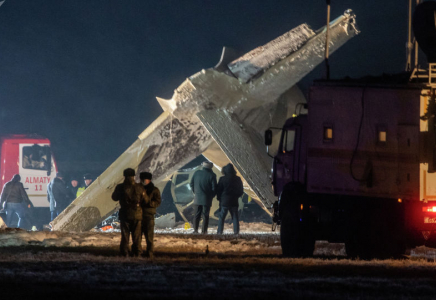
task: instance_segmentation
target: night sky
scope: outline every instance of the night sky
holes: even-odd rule
[[[57,161],[97,161],[109,163],[115,160],[162,111],[154,97],[171,98],[174,90],[185,78],[204,68],[213,67],[219,60],[223,46],[230,46],[244,53],[271,40],[304,22],[316,30],[325,24],[326,16],[325,1],[259,0],[188,0],[182,1],[158,0],[84,0],[80,1],[54,0],[7,0],[0,8],[0,133],[38,133],[51,138]],[[331,77],[338,78],[348,76],[357,77],[369,74],[393,73],[403,71],[406,63],[407,15],[407,1],[389,0],[347,0],[332,0],[332,20],[350,8],[356,13],[358,26],[362,32],[330,57]],[[323,67],[318,67],[299,84],[305,91],[312,80],[323,76]]]

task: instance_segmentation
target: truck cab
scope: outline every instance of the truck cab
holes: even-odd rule
[[[273,160],[273,172],[272,183],[275,196],[279,196],[282,192],[285,185],[290,182],[305,184],[306,162],[306,140],[305,131],[307,127],[308,117],[307,115],[300,115],[287,120],[282,130],[279,146],[277,153]]]

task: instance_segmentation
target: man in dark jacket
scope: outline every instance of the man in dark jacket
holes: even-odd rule
[[[112,195],[112,200],[120,202],[119,218],[120,222],[121,231],[120,254],[125,257],[128,256],[129,250],[129,244],[130,234],[132,237],[132,255],[137,257],[142,253],[141,238],[142,207],[146,204],[146,198],[144,188],[135,182],[135,170],[129,168],[124,170],[123,174],[125,178],[124,182],[117,185]]]
[[[67,188],[70,193],[70,198],[71,201],[75,200],[77,196],[77,192],[79,188],[79,181],[76,177],[72,177],[70,180],[70,185],[67,186]]]
[[[154,230],[156,209],[160,206],[161,202],[161,195],[159,189],[151,182],[152,178],[152,174],[148,172],[140,172],[140,180],[146,192],[146,198],[149,198],[144,203],[142,210],[143,215],[142,220],[142,232],[144,235],[146,241],[147,249],[145,253],[145,257],[153,258],[153,248]]]
[[[53,180],[48,184],[47,189],[47,197],[50,204],[51,219],[52,221],[69,205],[71,198],[70,192],[69,192],[63,179],[63,173],[58,172]]]
[[[216,190],[217,182],[215,173],[212,170],[213,164],[207,161],[202,163],[203,169],[195,172],[191,180],[190,185],[191,189],[194,194],[194,220],[193,218],[194,233],[198,233],[198,229],[201,216],[203,220],[202,231],[203,234],[207,234],[209,219],[210,208],[212,204],[212,201],[216,194]]]
[[[6,212],[6,225],[9,227],[11,224],[13,214],[17,214],[18,220],[17,227],[20,227],[22,219],[26,216],[26,210],[31,208],[32,204],[30,201],[22,183],[20,182],[21,178],[19,174],[15,174],[11,181],[7,182],[4,186],[0,198],[1,208],[4,208]]]
[[[233,228],[234,234],[239,234],[239,225],[238,204],[238,200],[243,194],[243,186],[241,178],[236,175],[236,172],[232,164],[229,164],[223,167],[222,172],[224,176],[220,178],[218,183],[217,190],[217,198],[220,203],[221,209],[219,219],[218,229],[217,233],[222,235],[224,226],[224,222],[229,210],[233,221]]]

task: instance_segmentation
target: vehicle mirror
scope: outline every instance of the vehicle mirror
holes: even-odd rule
[[[268,129],[268,130],[265,131],[265,145],[270,146],[272,143],[272,131]]]

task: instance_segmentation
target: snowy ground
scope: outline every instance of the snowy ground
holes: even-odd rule
[[[119,232],[89,232],[85,233],[33,232],[11,229],[0,230],[0,290],[2,297],[20,299],[40,297],[71,299],[89,298],[104,299],[142,299],[146,297],[164,299],[230,298],[255,299],[261,298],[318,299],[433,299],[436,294],[436,254],[434,249],[419,247],[414,250],[417,255],[401,260],[374,260],[370,261],[350,260],[340,254],[344,245],[317,242],[317,250],[330,256],[306,259],[286,259],[281,257],[279,234],[271,232],[268,224],[256,223],[241,223],[241,235],[228,234],[221,236],[215,234],[201,235],[191,234],[192,229],[185,230],[181,223],[177,228],[158,231],[155,236],[155,259],[142,258],[122,258],[117,256],[120,237]],[[209,251],[206,255],[206,245]],[[215,232],[211,227],[210,233]]]
[[[261,234],[279,234],[279,230],[272,231],[272,226],[273,225],[259,222],[253,222],[247,223],[240,220],[240,233]],[[192,233],[194,229],[190,228],[185,228],[186,224],[182,222],[180,222],[173,228],[160,229],[156,229],[156,232],[165,233]],[[232,224],[227,224],[227,222],[224,226],[224,234],[233,234]],[[217,226],[208,226],[208,233],[213,234],[217,232]]]
[[[345,259],[284,259],[277,255],[226,255],[194,253],[172,253],[158,252],[153,262],[145,258],[121,258],[116,256],[116,248],[74,248],[74,250],[63,248],[49,249],[8,247],[0,251],[0,277],[2,299],[29,299],[37,297],[51,299],[77,299],[94,297],[96,299],[224,299],[289,299],[433,299],[436,294],[436,266],[434,262],[408,260],[394,261],[353,261]]]
[[[247,253],[280,254],[280,242],[278,232],[271,233],[271,225],[260,223],[240,223],[241,230],[238,236],[233,235],[231,230],[225,230],[223,235],[216,235],[216,227],[210,227],[208,235],[198,234],[194,234],[192,229],[184,229],[184,224],[172,229],[157,229],[155,236],[155,250],[167,252],[188,252],[199,253],[204,252],[207,246],[211,253]],[[119,230],[109,230],[105,232],[96,231],[83,233],[73,233],[42,231],[38,231],[34,232],[15,229],[4,229],[0,235],[0,248],[5,247],[21,247],[25,246],[54,247],[108,247],[117,248],[120,241],[120,235]],[[145,240],[143,245],[145,248]]]

